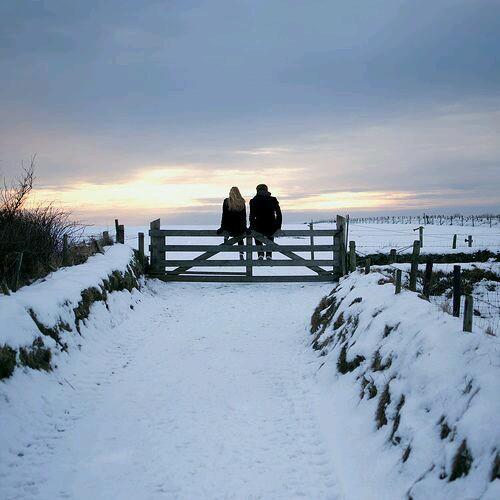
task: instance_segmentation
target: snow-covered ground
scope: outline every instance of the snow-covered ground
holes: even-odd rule
[[[62,268],[33,284],[29,286],[22,287],[19,291],[8,296],[0,294],[0,345],[7,344],[14,348],[30,344],[40,333],[27,310],[32,310],[40,322],[50,328],[61,322],[68,324],[74,323],[73,310],[82,298],[80,292],[91,287],[98,287],[115,271],[125,272],[134,254],[132,249],[123,245],[115,245],[104,248],[104,255],[98,254],[91,256],[85,264]],[[47,343],[55,344],[48,338]]]
[[[60,356],[57,370],[48,374],[27,370],[0,384],[0,427],[3,431],[0,446],[0,498],[54,499],[59,498],[89,499],[222,498],[311,499],[344,498],[332,461],[332,452],[319,428],[318,391],[314,378],[317,368],[316,355],[308,348],[306,331],[311,311],[332,285],[203,285],[151,282],[143,292],[110,294],[109,312],[101,303],[95,304],[91,318],[82,329],[81,348]]]
[[[444,313],[436,306],[406,290],[395,296],[394,287],[383,274],[375,272],[368,275],[354,273],[342,280],[332,295],[323,301],[314,318],[315,347],[323,360],[319,374],[324,396],[324,429],[332,429],[329,434],[331,447],[342,453],[334,453],[336,470],[350,498],[385,499],[411,498],[416,499],[500,499],[500,399],[498,389],[500,373],[500,344],[498,338],[488,335],[477,326],[472,333],[463,333],[459,319]]]
[[[63,333],[68,350],[54,352],[52,372],[18,368],[13,376],[0,382],[0,499],[89,499],[294,498],[364,500],[394,500],[405,498],[409,490],[415,500],[431,498],[499,498],[499,480],[489,481],[500,446],[500,411],[497,385],[500,364],[498,338],[486,335],[475,322],[473,334],[463,334],[460,321],[409,291],[395,297],[393,284],[378,284],[384,276],[374,273],[367,276],[356,273],[343,280],[334,297],[343,303],[325,325],[320,352],[310,349],[309,317],[321,298],[331,292],[334,284],[180,284],[148,280],[140,290],[111,292],[105,302],[95,302],[79,330]],[[132,252],[120,244],[82,265],[58,271],[42,282],[0,299],[0,318],[11,322],[0,321],[0,342],[14,343],[19,329],[18,346],[40,334],[25,311],[31,307],[49,326],[62,318],[69,322],[82,288],[99,285],[109,272],[126,268]],[[473,463],[469,474],[449,482],[457,449],[465,439]],[[388,423],[377,428],[376,416],[385,387],[390,387],[391,400],[382,408]],[[338,365],[344,343],[348,372],[339,374]],[[358,366],[348,364],[363,355]],[[381,356],[374,366],[375,351]]]

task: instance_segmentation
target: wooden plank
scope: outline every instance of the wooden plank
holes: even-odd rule
[[[244,246],[219,245],[201,244],[197,245],[191,244],[170,244],[168,245],[159,245],[158,249],[163,251],[188,252],[236,252],[245,252],[249,250],[256,253],[259,248],[257,245]],[[265,248],[271,251],[280,251],[281,249],[294,252],[332,252],[332,244],[317,244],[313,246],[309,245],[281,245],[276,243]]]
[[[194,267],[237,267],[260,266],[271,267],[275,266],[280,267],[308,267],[316,265],[323,266],[332,266],[332,260],[296,260],[292,259],[288,260],[245,260],[233,259],[229,260],[225,259],[215,260],[207,260],[205,259],[197,261],[191,260],[179,260],[170,260],[160,261],[160,267],[183,267],[187,266]]]
[[[246,235],[246,245],[245,245],[247,248],[245,257],[246,265],[246,271],[245,273],[247,277],[251,277],[253,275],[252,258],[252,239],[250,235]]]
[[[311,249],[310,256],[311,260],[314,260],[315,259],[314,248],[314,237],[312,233],[314,230],[314,223],[311,221],[309,224],[309,228],[311,233],[310,240],[310,246],[312,247]]]
[[[206,230],[184,229],[154,229],[149,232],[150,236],[190,236],[221,237],[216,230]],[[308,229],[302,229],[298,230],[281,230],[275,237],[292,237],[299,236],[308,237],[312,235],[315,236],[334,236],[342,231],[335,229],[316,229],[312,231]]]
[[[339,275],[341,275],[340,254],[341,250],[340,249],[340,244],[341,235],[340,235],[333,237],[332,261],[332,263],[333,267]]]
[[[254,238],[258,240],[263,242],[266,246],[263,250],[266,250],[267,245],[274,243],[266,237],[260,233],[256,231],[252,230],[252,234]],[[290,251],[286,251],[281,249],[277,250],[283,254],[291,259],[298,261],[307,262],[307,260]],[[305,265],[305,266],[317,273],[322,274],[326,272],[326,271],[317,265]],[[308,230],[307,233],[311,233]]]
[[[207,259],[217,254],[219,252],[216,251],[212,252],[206,252],[196,257],[189,261],[191,265],[184,267],[180,267],[170,272],[175,274],[179,274],[193,267],[196,267],[196,263]],[[236,243],[241,240],[244,236],[240,236],[231,238],[220,245],[231,245]]]
[[[152,276],[164,281],[181,282],[212,282],[216,283],[221,282],[258,283],[284,283],[291,282],[333,282],[338,280],[338,276],[331,274],[314,275],[280,276],[229,276],[225,275],[213,276],[197,276],[181,274],[183,275],[165,275],[161,274],[156,276]]]
[[[339,253],[337,254],[337,258],[339,262],[341,275],[344,276],[347,272],[347,263],[346,240],[345,242],[346,234],[346,219],[338,214],[336,220],[337,229],[340,231],[336,236],[340,243],[339,248]]]
[[[239,275],[246,276],[246,272],[230,271],[224,272],[226,271],[192,271],[188,270],[183,273],[183,275],[218,275],[216,276],[225,275],[231,276],[235,275]],[[168,271],[166,274],[168,275]]]

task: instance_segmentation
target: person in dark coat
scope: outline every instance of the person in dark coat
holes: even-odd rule
[[[250,229],[257,231],[268,238],[269,240],[274,241],[274,234],[281,229],[282,223],[282,215],[279,203],[277,198],[273,197],[265,184],[259,184],[256,189],[257,193],[255,197],[250,200]],[[258,255],[259,260],[263,260],[264,256],[264,252],[259,250]],[[272,252],[266,252],[266,259],[272,259]],[[262,241],[255,240],[256,245],[262,245]]]
[[[242,197],[238,187],[232,187],[229,194],[229,197],[225,199],[223,203],[221,225],[217,232],[219,234],[223,234],[225,233],[233,237],[244,235],[246,232],[246,206],[244,198]],[[244,257],[243,252],[240,251],[239,256],[242,261]],[[244,243],[243,239],[238,241],[238,245],[243,245]]]

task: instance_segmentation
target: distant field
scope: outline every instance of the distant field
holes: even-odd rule
[[[434,253],[441,254],[472,253],[482,250],[489,250],[493,252],[500,252],[500,226],[496,225],[490,227],[486,225],[479,226],[429,225],[424,228],[424,243],[421,253],[426,254]],[[356,241],[356,249],[365,254],[376,253],[388,253],[392,248],[396,248],[399,254],[410,253],[413,241],[418,238],[418,231],[413,230],[417,225],[403,224],[368,224],[350,223],[348,239]],[[126,240],[131,246],[137,245],[137,232],[144,232],[147,240],[149,227],[145,226],[125,226]],[[167,228],[215,229],[219,226],[185,226],[172,225]],[[284,226],[285,229],[303,229],[308,226],[301,224],[289,224]],[[88,232],[95,233],[108,229],[113,233],[114,227],[104,228],[91,227]],[[302,243],[306,238],[286,238],[279,241],[291,243],[295,240]],[[327,223],[314,225],[317,229],[335,227],[334,225]],[[457,249],[452,249],[453,234],[457,234]],[[472,234],[473,241],[471,248],[465,240]],[[329,242],[329,238],[317,238],[319,244]],[[179,238],[170,238],[169,242],[174,243],[180,242]],[[205,241],[212,243],[218,240],[210,238]],[[201,239],[197,239],[196,243],[202,243]],[[185,238],[181,240],[186,244]]]

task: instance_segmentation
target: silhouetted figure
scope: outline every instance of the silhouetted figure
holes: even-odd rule
[[[218,234],[226,233],[233,237],[243,235],[246,233],[246,207],[244,198],[242,197],[238,187],[232,187],[229,194],[229,197],[224,200],[222,210],[221,226],[217,231]],[[243,259],[243,252],[240,251],[239,256],[241,261]],[[244,244],[243,238],[238,243],[240,246]]]
[[[257,231],[268,238],[269,240],[274,241],[274,233],[282,228],[282,215],[278,200],[272,196],[265,184],[259,184],[256,189],[257,193],[255,197],[250,200],[250,229]],[[259,260],[263,260],[264,256],[264,252],[259,250],[258,255]],[[272,251],[266,251],[266,259],[272,259]],[[256,239],[255,241],[256,245],[262,245],[263,243]]]

